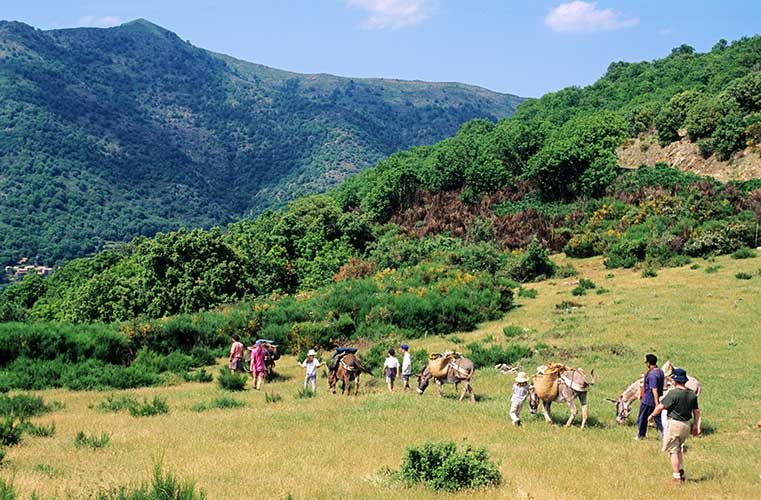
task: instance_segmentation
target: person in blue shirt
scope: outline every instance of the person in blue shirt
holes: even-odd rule
[[[657,365],[657,357],[653,354],[647,354],[644,359],[649,371],[644,376],[644,386],[641,398],[638,419],[638,440],[645,439],[648,425],[648,418],[659,404],[664,390],[664,383],[665,377],[663,372]],[[656,425],[663,438],[663,427],[661,419],[654,419]]]

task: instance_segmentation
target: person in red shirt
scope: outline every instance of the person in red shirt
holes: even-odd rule
[[[230,349],[230,361],[229,366],[231,373],[242,372],[243,370],[243,365],[244,345],[240,341],[240,337],[235,333],[232,337],[233,342]]]

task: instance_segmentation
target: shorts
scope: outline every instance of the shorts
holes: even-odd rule
[[[396,377],[394,376],[386,376],[386,383],[392,383],[394,381]]]
[[[404,374],[400,377],[406,382],[410,382],[409,381],[411,374]]]
[[[673,454],[679,453],[682,450],[682,446],[690,434],[691,426],[689,422],[685,422],[672,419],[669,419],[663,442],[662,451],[666,453]]]
[[[243,370],[243,365],[242,358],[233,358],[229,364],[229,368],[234,371],[237,372],[242,372]]]

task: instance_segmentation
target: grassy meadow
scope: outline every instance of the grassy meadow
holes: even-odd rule
[[[31,420],[44,424],[55,422],[56,434],[47,438],[26,436],[20,445],[8,449],[0,477],[11,479],[20,497],[85,498],[105,489],[147,481],[156,462],[182,479],[191,479],[213,499],[270,498],[361,498],[394,499],[459,497],[391,482],[380,474],[383,467],[399,468],[407,446],[429,440],[450,439],[485,447],[500,466],[504,481],[500,488],[466,493],[471,498],[589,498],[612,499],[661,498],[688,499],[758,498],[761,487],[761,429],[755,427],[761,413],[761,258],[738,260],[722,257],[710,262],[697,258],[690,266],[659,270],[656,277],[644,278],[641,270],[604,269],[601,258],[568,261],[598,286],[583,296],[571,296],[577,278],[558,278],[527,286],[538,291],[537,298],[517,298],[518,306],[499,321],[483,324],[478,330],[411,342],[411,349],[443,350],[476,340],[522,343],[539,349],[532,359],[520,363],[527,372],[550,360],[596,370],[597,383],[590,391],[590,427],[583,431],[575,427],[547,426],[540,415],[532,416],[523,408],[524,427],[514,429],[507,414],[513,378],[490,368],[477,371],[473,383],[479,403],[456,402],[452,386],[446,387],[444,399],[436,399],[434,386],[421,398],[413,392],[388,394],[382,381],[363,387],[358,398],[329,394],[325,378],[320,378],[316,398],[297,399],[304,375],[292,356],[277,362],[281,379],[265,386],[265,392],[281,395],[280,402],[267,403],[263,392],[223,393],[216,384],[190,384],[116,392],[39,391],[46,401],[61,400],[66,408]],[[645,442],[634,441],[636,409],[627,426],[616,426],[614,406],[604,400],[613,397],[643,372],[645,353],[654,351],[661,361],[670,360],[701,380],[705,436],[690,441],[685,463],[688,482],[682,487],[671,487],[668,457],[660,453],[657,432],[652,431]],[[111,394],[129,394],[140,400],[158,395],[168,398],[169,414],[137,418],[125,413],[102,413],[91,408]],[[74,437],[81,429],[89,434],[110,433],[110,443],[103,449],[75,448]],[[191,407],[225,394],[246,403],[242,408],[193,411]],[[570,299],[584,306],[567,313],[556,313],[555,304]],[[501,330],[510,324],[525,328],[523,336],[506,339]],[[555,422],[563,422],[569,414],[566,406],[552,405]],[[738,271],[754,275],[749,281],[735,278]]]

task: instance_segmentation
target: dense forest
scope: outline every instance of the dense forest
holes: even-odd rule
[[[301,195],[323,191],[402,148],[435,142],[453,134],[463,122],[478,117],[494,120],[511,114],[522,99],[466,85],[295,74],[249,63],[200,49],[159,27],[141,20],[108,29],[74,29],[41,31],[17,22],[0,22],[0,263],[11,264],[26,256],[36,263],[51,265],[87,255],[137,236],[189,227],[211,227],[282,205]]]
[[[623,141],[643,133],[654,133],[668,142],[683,129],[708,153],[731,156],[737,149],[756,146],[761,108],[761,37],[718,43],[710,53],[699,54],[687,46],[678,47],[665,59],[634,64],[614,63],[600,80],[589,87],[565,89],[522,104],[513,117],[496,122],[478,119],[465,123],[454,136],[433,145],[416,147],[394,154],[323,195],[308,196],[221,229],[168,232],[134,239],[127,245],[68,263],[46,278],[30,275],[23,282],[6,287],[0,297],[0,318],[8,322],[0,332],[0,351],[10,375],[0,386],[25,387],[24,374],[32,365],[18,345],[78,345],[77,324],[102,324],[100,335],[122,339],[131,354],[143,348],[164,355],[177,346],[191,359],[193,350],[220,347],[234,330],[250,339],[265,335],[294,353],[310,346],[328,348],[345,341],[370,340],[382,351],[383,341],[463,330],[509,311],[515,294],[532,294],[523,284],[558,273],[572,276],[574,269],[558,269],[547,256],[560,250],[572,257],[603,256],[607,268],[641,268],[643,277],[654,275],[659,267],[687,265],[692,257],[732,253],[749,256],[760,241],[761,180],[723,183],[663,165],[628,170],[617,167],[615,150]],[[468,354],[484,363],[526,354],[518,344],[512,354],[473,344]],[[57,367],[60,384],[67,384],[65,362]]]

